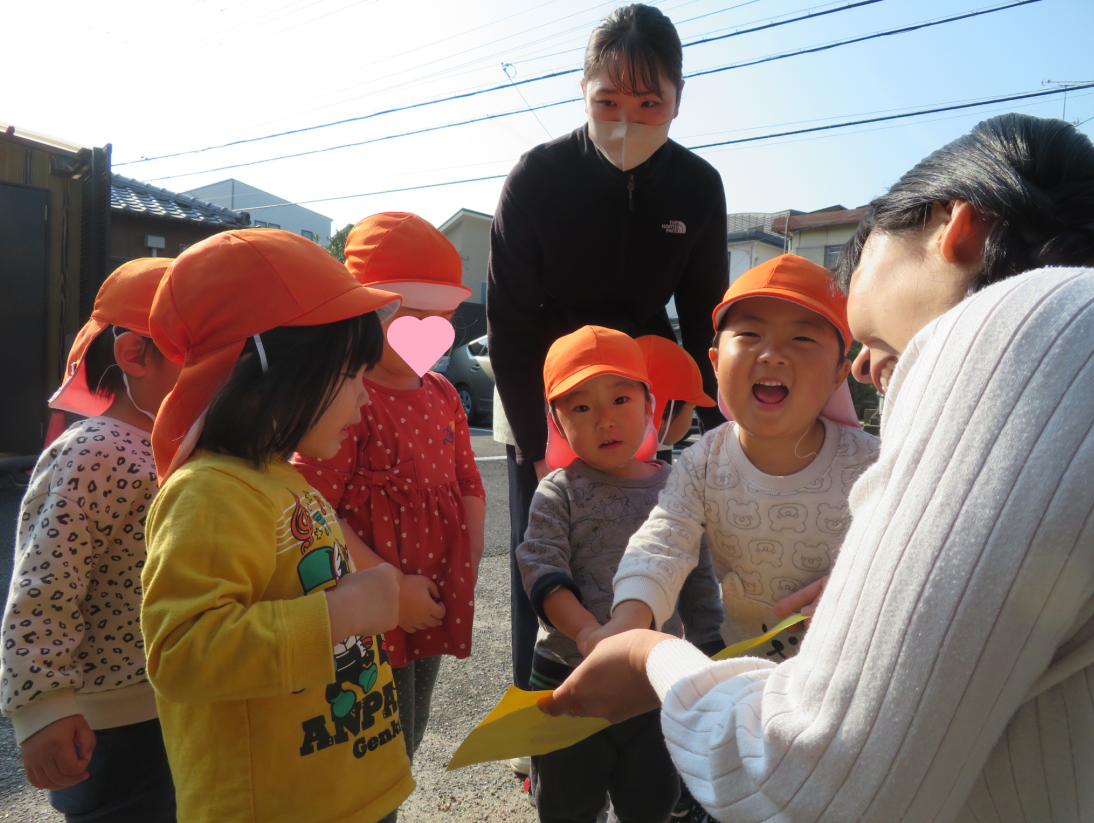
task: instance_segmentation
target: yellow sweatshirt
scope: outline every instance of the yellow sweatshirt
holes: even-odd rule
[[[343,535],[331,506],[286,462],[259,472],[238,458],[202,453],[173,474],[158,494],[149,516],[142,616],[149,676],[156,691],[159,713],[176,788],[180,823],[376,821],[399,806],[414,788],[402,733],[394,685],[382,637],[351,637],[332,649],[325,594],[349,568]]]

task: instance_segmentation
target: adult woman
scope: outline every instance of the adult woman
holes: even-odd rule
[[[718,820],[1027,821],[1090,820],[1094,810],[1094,483],[1094,202],[1094,145],[1067,123],[1013,114],[993,118],[927,158],[876,201],[841,263],[848,287],[852,330],[871,349],[870,375],[878,383],[892,364],[880,460],[855,486],[851,499],[854,521],[798,657],[779,666],[747,658],[712,665],[683,643],[651,632],[632,632],[604,641],[558,693],[550,710],[622,716],[664,698],[663,724],[673,757],[694,795]],[[607,678],[631,683],[608,694]]]
[[[505,183],[492,226],[487,309],[490,354],[499,394],[516,444],[508,446],[512,551],[523,541],[532,494],[543,472],[546,437],[542,367],[550,343],[587,324],[617,329],[633,336],[656,334],[675,340],[665,306],[675,296],[684,346],[703,367],[705,392],[714,392],[715,380],[707,359],[709,314],[728,285],[724,191],[716,169],[667,137],[683,88],[681,43],[672,23],[654,7],[634,5],[614,10],[593,32],[585,57],[582,87],[590,122],[568,135],[534,148],[522,157]],[[524,593],[514,558],[512,596],[514,683],[526,689],[538,621]]]

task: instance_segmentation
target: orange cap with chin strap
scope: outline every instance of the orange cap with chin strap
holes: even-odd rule
[[[327,324],[373,311],[387,315],[398,307],[399,296],[360,285],[339,261],[317,244],[291,232],[259,229],[222,232],[185,250],[169,268],[157,292],[150,317],[151,336],[165,356],[184,365],[178,381],[161,406],[153,431],[153,450],[161,483],[188,458],[197,442],[207,407],[229,378],[248,338],[277,327]]]

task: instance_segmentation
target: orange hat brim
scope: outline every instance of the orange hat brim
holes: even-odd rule
[[[607,364],[594,364],[578,370],[552,386],[547,396],[549,402],[575,389],[581,384],[595,377],[607,374],[615,375],[640,382],[650,388],[650,382],[647,375],[628,368]]]

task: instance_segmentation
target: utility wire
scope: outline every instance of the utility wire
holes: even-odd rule
[[[177,157],[292,135],[375,118],[380,116],[466,98],[580,72],[582,68],[574,68],[549,73],[519,80],[511,80],[507,83],[416,103],[386,109],[364,115],[353,117],[252,138],[247,138],[197,149],[115,163],[116,167]],[[766,24],[723,36],[727,37],[759,31],[838,11],[842,11],[878,2],[882,0],[860,0],[860,2],[826,11]],[[998,10],[1041,0],[1020,0],[1019,2],[993,9]],[[697,45],[708,41],[697,41],[683,46]],[[822,49],[834,48],[836,44],[826,44]],[[777,54],[770,59],[781,59]],[[723,71],[731,67],[714,70]],[[690,77],[699,75],[686,75]]]
[[[1062,88],[1031,92],[988,99],[975,102],[922,109],[893,115],[849,121],[821,126],[687,147],[693,151],[729,145],[830,130],[962,109],[967,109],[1026,99],[1045,97],[1094,87],[1094,82]],[[505,178],[508,174],[490,176],[407,187],[382,191],[370,192],[326,198],[319,198],[281,205],[302,205],[440,187]],[[249,212],[276,206],[260,206],[245,210]]]
[[[539,119],[535,113],[536,109],[552,107],[576,101],[581,98],[573,98],[534,107],[530,106],[526,109],[485,116],[386,136],[352,143],[276,156],[264,159],[233,164],[198,171],[152,178],[147,182],[153,182],[245,167],[271,162],[352,147],[404,137],[431,131],[460,126],[513,115],[528,111]],[[1043,1],[1041,0],[1017,0],[1009,4],[967,13],[953,17],[934,21],[929,21],[900,29],[877,33],[852,40],[845,41],[814,47],[809,49],[770,55],[756,60],[739,63],[685,75],[688,78],[721,72],[800,55],[830,49],[840,45],[844,45],[865,40],[937,25],[1008,8]],[[866,5],[881,1],[879,0],[862,0],[857,5]],[[536,78],[530,80],[518,81],[510,81],[511,85],[515,87],[522,83],[530,82]],[[845,6],[841,8],[852,8],[855,6]],[[176,155],[166,155],[162,157],[171,157]],[[830,10],[820,14],[828,14]]]

